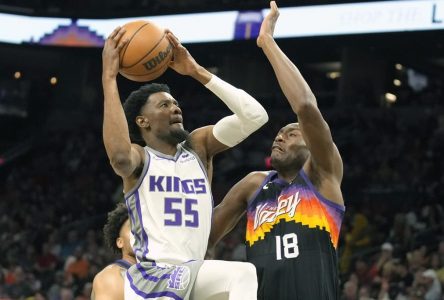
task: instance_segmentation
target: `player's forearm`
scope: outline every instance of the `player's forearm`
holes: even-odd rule
[[[129,136],[128,124],[125,116],[118,92],[117,83],[115,79],[109,79],[105,78],[102,80],[104,96],[104,110],[103,133],[103,137],[106,150],[108,156],[112,162],[126,156],[129,157],[131,150],[131,142]]]
[[[268,121],[268,114],[259,102],[243,90],[235,87],[214,75],[205,86],[224,102],[234,115],[224,118],[215,125],[213,132],[216,138],[221,142],[232,147],[240,142],[263,125]]]
[[[199,65],[196,65],[195,71],[190,74],[190,76],[198,81],[204,85],[206,85],[211,79],[213,75],[207,70],[203,67]]]
[[[272,67],[278,80],[280,86],[284,94],[288,100],[294,112],[297,114],[307,105],[311,104],[316,106],[316,100],[310,88],[298,69],[279,47],[273,38],[270,36],[265,39],[265,42],[262,48]]]
[[[213,211],[213,220],[209,239],[208,248],[210,249],[214,247],[230,232],[231,232],[237,223],[237,220],[233,220],[228,216],[223,216],[222,213],[219,217],[218,211],[218,207],[216,207]]]

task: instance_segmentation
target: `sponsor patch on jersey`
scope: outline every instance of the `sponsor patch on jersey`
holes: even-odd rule
[[[187,288],[189,284],[190,280],[190,269],[186,266],[176,266],[174,270],[171,274],[171,276],[168,282],[168,288],[179,290],[183,290]]]
[[[194,156],[192,156],[188,154],[185,154],[181,156],[179,160],[180,163],[183,163],[191,161],[196,160],[196,157]]]

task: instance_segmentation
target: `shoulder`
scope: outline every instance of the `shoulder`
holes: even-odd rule
[[[194,130],[190,133],[189,137],[185,143],[184,144],[185,148],[190,149],[191,149],[200,156],[204,151],[205,153],[205,147],[206,143],[209,133],[211,130],[211,126],[204,126],[206,127],[201,127]]]
[[[203,160],[209,159],[218,153],[226,150],[231,147],[224,144],[217,139],[214,135],[213,130],[215,125],[209,125],[202,127],[198,128],[192,132],[191,132],[190,136],[190,140],[193,148],[198,155],[200,155]]]
[[[232,197],[244,199],[241,201],[247,203],[249,200],[256,192],[261,186],[266,178],[270,172],[262,171],[255,171],[248,174],[234,186],[230,192],[231,192]]]
[[[262,172],[256,171],[250,173],[243,178],[232,187],[227,194],[222,202],[223,203],[246,203],[262,184],[264,180],[267,176],[269,172]]]
[[[131,145],[133,149],[139,152],[140,153],[144,153],[145,146],[142,146],[138,144],[132,143]]]
[[[270,172],[268,171],[255,171],[246,175],[238,184],[242,189],[246,189],[251,191],[256,189],[261,186],[261,185]]]
[[[264,180],[270,173],[270,171],[253,171],[244,177],[244,180],[249,184],[261,184]]]
[[[136,152],[140,158],[140,165],[143,165],[145,161],[146,152],[146,148],[141,146],[137,144],[132,144],[132,151]]]
[[[93,287],[94,288],[96,295],[98,291],[115,290],[118,286],[119,281],[123,282],[123,279],[121,273],[122,268],[115,264],[113,264],[106,267],[95,276],[93,280]]]
[[[209,126],[204,126],[196,129],[191,132],[189,138],[193,148],[198,147],[203,147],[207,142],[212,132],[214,126],[212,125],[207,125]]]

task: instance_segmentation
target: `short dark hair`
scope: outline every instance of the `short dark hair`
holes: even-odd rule
[[[104,237],[104,241],[106,245],[116,253],[120,253],[121,249],[117,248],[116,241],[120,235],[120,231],[123,225],[128,219],[128,211],[126,206],[122,203],[118,203],[116,207],[113,211],[109,212],[107,217],[107,221],[103,228]]]
[[[164,84],[155,83],[147,84],[142,86],[137,90],[132,92],[125,101],[123,105],[124,110],[128,124],[131,142],[138,144],[145,147],[145,143],[143,139],[139,128],[135,121],[136,117],[140,115],[142,107],[147,103],[148,99],[151,95],[155,93],[162,92],[170,93],[170,89],[168,85]]]

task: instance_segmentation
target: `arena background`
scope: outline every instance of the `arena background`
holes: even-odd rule
[[[442,299],[441,291],[444,280],[444,94],[444,30],[430,31],[281,39],[277,42],[299,67],[317,97],[320,108],[330,126],[344,162],[343,189],[347,210],[341,232],[339,251],[343,299]],[[101,230],[107,213],[121,198],[121,183],[110,167],[104,151],[101,133],[103,98],[101,84],[101,49],[96,47],[63,47],[0,43],[0,299],[89,299],[92,276],[115,257],[103,245]],[[216,205],[232,185],[250,171],[268,168],[267,160],[272,140],[279,128],[294,118],[265,57],[253,40],[190,44],[185,45],[198,62],[222,78],[252,94],[265,106],[270,116],[270,122],[240,145],[216,158],[213,187]],[[268,1],[152,1],[56,1],[50,0],[12,1],[0,0],[0,12],[32,16],[80,18],[106,18],[233,10],[250,10],[266,8]],[[186,129],[192,129],[215,122],[228,113],[226,107],[197,82],[168,70],[158,81],[168,83],[182,107]],[[240,224],[217,248],[217,258],[242,261],[245,255],[243,245],[244,225]],[[349,3],[354,1],[288,1],[277,1],[280,7],[318,4]],[[119,86],[122,99],[140,85],[119,77]],[[0,34],[10,31],[15,28],[0,28]],[[434,292],[435,298],[426,298]]]

